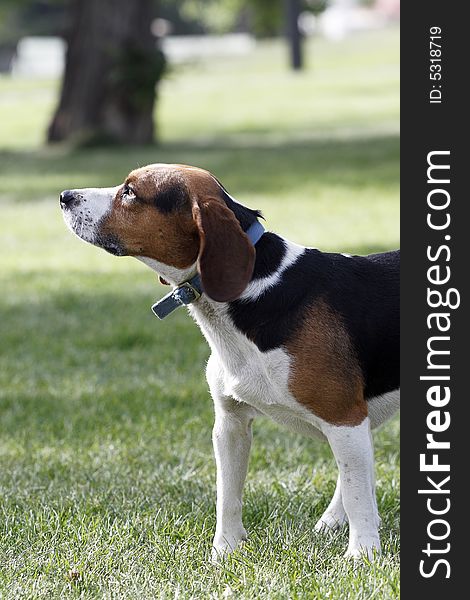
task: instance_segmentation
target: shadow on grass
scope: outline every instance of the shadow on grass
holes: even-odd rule
[[[3,192],[9,194],[9,181],[20,178],[24,181],[36,179],[41,193],[55,194],[58,188],[73,186],[115,185],[124,178],[132,168],[156,162],[174,162],[201,166],[213,172],[229,187],[244,195],[248,203],[250,194],[267,193],[278,194],[291,187],[301,188],[310,183],[321,182],[357,187],[374,184],[383,185],[395,185],[398,181],[399,138],[396,134],[352,138],[295,140],[287,137],[273,138],[257,136],[246,138],[234,136],[226,139],[215,139],[204,141],[188,141],[157,146],[70,150],[58,147],[48,148],[35,152],[0,151],[0,177],[4,177]],[[18,189],[11,195],[15,198],[35,200],[35,196],[27,185],[25,193]]]

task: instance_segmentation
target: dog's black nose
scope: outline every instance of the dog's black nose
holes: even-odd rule
[[[64,190],[60,195],[60,204],[63,208],[64,207],[70,203],[75,199],[75,195],[74,194],[71,190]]]

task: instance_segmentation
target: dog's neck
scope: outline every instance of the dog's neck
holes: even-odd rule
[[[269,232],[265,232],[256,245],[256,258],[253,273],[250,281],[246,289],[241,296],[241,299],[251,295],[250,292],[255,285],[263,287],[264,280],[274,276],[283,262],[291,254],[301,247],[288,241],[276,234]],[[151,258],[138,256],[138,259],[149,267],[174,288],[189,280],[197,274],[197,261],[186,268],[182,269],[163,263]],[[217,305],[223,305],[227,303],[210,302]],[[210,300],[204,293],[201,297]],[[199,305],[204,303],[198,301]]]
[[[266,231],[256,245],[256,258],[253,273],[249,283],[237,302],[241,301],[252,302],[267,293],[271,287],[280,283],[284,270],[290,266],[304,250],[303,247],[284,239],[276,234]],[[203,293],[200,298],[191,304],[189,308],[191,314],[205,332],[211,330],[216,323],[219,328],[221,320],[230,321],[229,315],[232,303],[222,303],[214,301]],[[196,263],[185,269],[179,269],[145,257],[139,259],[143,262],[174,287],[176,287],[189,280],[198,272]]]
[[[214,353],[223,359],[228,371],[239,372],[248,360],[254,360],[258,350],[255,345],[235,323],[231,314],[235,306],[242,304],[245,310],[249,310],[250,305],[256,306],[258,298],[264,298],[273,286],[282,285],[282,275],[306,249],[270,232],[265,232],[256,245],[256,258],[252,278],[240,298],[233,302],[222,303],[212,300],[204,293],[194,302],[188,305],[189,312],[198,325]],[[140,259],[172,285],[175,287],[188,280],[197,273],[196,263],[185,270],[169,267],[151,259]]]
[[[197,274],[197,263],[196,263],[184,269],[180,269],[160,262],[152,258],[137,256],[138,259],[149,267],[170,285],[176,287],[189,280],[195,275]]]

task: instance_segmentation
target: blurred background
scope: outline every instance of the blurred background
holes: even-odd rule
[[[211,170],[240,202],[263,211],[267,227],[294,241],[328,250],[361,254],[399,247],[399,0],[2,0],[0,7],[0,473],[0,592],[6,597],[158,597],[210,597],[261,597],[273,588],[280,597],[299,597],[317,587],[317,597],[339,598],[398,597],[398,420],[391,422],[376,435],[378,495],[383,521],[384,559],[376,568],[353,572],[340,560],[347,541],[344,532],[317,551],[311,528],[333,494],[336,477],[334,462],[326,445],[287,433],[267,420],[256,431],[245,502],[246,523],[252,535],[243,560],[222,573],[208,573],[205,566],[214,522],[214,469],[210,439],[212,408],[203,374],[208,346],[184,310],[159,324],[148,307],[166,291],[148,269],[130,257],[117,259],[74,238],[63,223],[58,201],[59,192],[68,188],[118,185],[133,168],[154,162],[182,162]]]

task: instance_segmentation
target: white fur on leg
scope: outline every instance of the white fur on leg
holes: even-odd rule
[[[212,560],[216,562],[235,549],[246,537],[246,531],[242,522],[242,493],[247,471],[252,436],[251,425],[254,415],[253,409],[247,405],[239,402],[221,393],[221,382],[218,376],[214,357],[208,364],[207,375],[214,401],[216,415],[213,433],[213,443],[217,469],[217,515],[216,530],[213,542]]]
[[[246,531],[243,526],[242,519],[242,491],[246,475],[251,442],[251,421],[229,413],[222,415],[217,415],[213,431],[213,442],[217,468],[217,522],[215,535],[213,543],[213,558],[217,559],[234,550],[242,540],[246,539]]]
[[[314,529],[317,532],[327,532],[338,528],[347,522],[347,516],[344,509],[343,504],[341,490],[341,477],[338,475],[335,491],[331,501],[329,505],[317,523]]]
[[[341,481],[341,494],[344,508],[348,517],[350,529],[349,534],[349,545],[345,556],[359,558],[364,555],[371,559],[375,552],[380,553],[380,543],[378,531],[380,520],[378,514],[375,492],[374,461],[372,441],[369,418],[367,418],[359,425],[354,427],[326,425],[324,429],[338,465]]]

